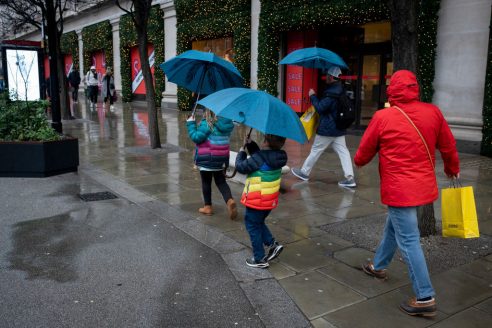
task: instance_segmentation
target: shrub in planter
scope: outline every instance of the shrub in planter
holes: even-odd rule
[[[41,177],[76,171],[79,163],[78,152],[78,139],[60,135],[50,126],[45,114],[49,102],[43,100],[34,102],[22,101],[10,101],[3,96],[0,100],[0,176],[19,177]]]

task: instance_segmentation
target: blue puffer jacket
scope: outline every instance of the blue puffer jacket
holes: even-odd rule
[[[316,132],[319,135],[323,136],[336,137],[340,136],[345,135],[346,131],[337,129],[335,124],[334,117],[336,117],[337,109],[337,104],[338,100],[336,97],[341,95],[344,91],[341,82],[335,82],[327,86],[323,93],[323,96],[320,100],[316,95],[312,95],[310,98],[312,104],[320,116],[320,120],[318,128]]]
[[[234,127],[233,121],[219,116],[212,130],[205,119],[202,120],[198,126],[197,126],[195,121],[186,121],[189,136],[195,144],[196,142],[195,163],[199,167],[215,170],[220,170],[228,167],[229,163],[229,150],[230,135]]]

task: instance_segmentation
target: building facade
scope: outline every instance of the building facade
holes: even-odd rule
[[[282,67],[278,65],[278,60],[295,49],[315,46],[327,48],[340,54],[349,66],[342,77],[348,88],[353,92],[358,110],[356,127],[365,128],[376,110],[387,105],[385,91],[393,70],[390,17],[384,1],[359,0],[338,2],[328,0],[312,1],[286,0],[212,0],[208,1],[156,0],[149,28],[149,62],[153,64],[156,87],[163,107],[188,109],[191,101],[190,93],[167,81],[157,65],[188,49],[211,51],[221,56],[230,55],[248,85],[278,95],[297,112],[303,112],[309,104],[307,94],[309,88],[319,89],[324,84],[316,70],[292,66]],[[422,85],[423,100],[438,104],[458,140],[482,141],[484,98],[487,90],[486,81],[492,0],[430,0],[424,2],[419,23],[419,78]],[[88,8],[66,18],[64,27],[65,35],[62,43],[69,62],[78,64],[81,76],[85,75],[90,65],[95,64],[102,75],[106,66],[114,67],[115,85],[125,101],[145,97],[133,28],[124,14],[111,0],[95,7]],[[42,37],[40,33],[34,32],[18,38],[40,41]]]

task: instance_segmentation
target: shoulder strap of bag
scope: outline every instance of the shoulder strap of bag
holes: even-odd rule
[[[427,144],[424,138],[421,133],[417,127],[411,119],[402,109],[397,106],[392,106],[401,112],[411,124],[415,129],[419,135],[426,149],[428,156],[428,157],[433,168],[435,167],[433,161]]]

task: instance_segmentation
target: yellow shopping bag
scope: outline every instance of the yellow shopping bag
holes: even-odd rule
[[[302,124],[305,130],[308,139],[309,141],[314,134],[315,134],[319,121],[319,115],[316,111],[314,107],[315,106],[310,106],[304,113],[300,118]]]
[[[479,230],[475,204],[473,189],[470,185],[469,187],[449,188],[442,189],[441,199],[442,219],[442,233],[443,237],[474,238],[479,238]]]

